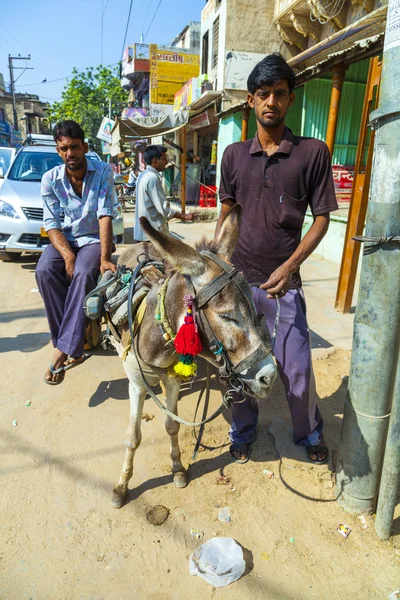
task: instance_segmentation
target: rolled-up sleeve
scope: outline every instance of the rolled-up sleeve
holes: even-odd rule
[[[53,189],[49,173],[45,173],[42,178],[41,187],[41,194],[43,203],[44,215],[44,227],[46,232],[52,229],[62,230],[60,214],[60,202],[56,196]]]
[[[108,216],[113,217],[113,209],[115,202],[115,192],[113,172],[110,166],[108,164],[103,172],[101,179],[99,194],[98,199],[97,218]]]
[[[219,198],[222,203],[225,200],[231,200],[232,202],[236,202],[236,191],[235,186],[232,181],[230,162],[231,162],[231,149],[229,145],[225,150],[222,158],[221,165],[220,179],[219,192]]]
[[[150,177],[147,183],[147,194],[158,213],[162,215],[165,219],[169,219],[177,212],[170,208],[163,189],[161,181],[156,177]]]

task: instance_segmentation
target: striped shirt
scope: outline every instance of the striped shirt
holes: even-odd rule
[[[105,216],[113,216],[113,207],[116,201],[113,174],[111,166],[101,161],[92,161],[86,158],[87,168],[83,182],[82,199],[76,194],[67,175],[65,164],[59,165],[42,175],[41,192],[44,209],[44,222],[45,230],[60,229],[68,241],[74,243],[79,247],[93,243],[99,243],[99,218]],[[65,216],[63,225],[61,221],[61,210]]]
[[[176,212],[169,207],[162,185],[162,178],[160,172],[148,165],[145,171],[141,172],[137,180],[136,189],[136,207],[133,238],[138,241],[144,241],[148,239],[140,224],[139,218],[145,216],[155,229],[169,234],[168,221]]]

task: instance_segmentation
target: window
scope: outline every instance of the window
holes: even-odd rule
[[[219,34],[219,17],[217,17],[213,24],[213,29],[212,50],[212,68],[216,67],[218,62],[218,56]]]
[[[208,31],[204,34],[203,38],[202,49],[202,59],[201,70],[201,74],[203,74],[207,73],[208,69],[208,63],[209,41],[209,33]]]

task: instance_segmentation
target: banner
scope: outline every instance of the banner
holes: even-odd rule
[[[186,107],[190,106],[197,98],[197,92],[198,78],[192,78],[175,94],[174,101],[174,112]]]
[[[200,65],[200,56],[181,52],[165,50],[155,45],[150,45],[150,103],[174,105],[174,96],[188,80],[199,75]]]
[[[115,121],[106,117],[104,117],[101,124],[98,132],[96,137],[101,140],[108,143],[109,144],[111,144],[112,140],[111,131],[114,126],[115,122]]]

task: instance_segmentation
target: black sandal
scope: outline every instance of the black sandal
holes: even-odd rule
[[[329,451],[327,447],[325,446],[323,442],[322,442],[318,445],[307,445],[306,444],[305,449],[307,456],[311,463],[321,465],[327,463],[329,459]],[[318,459],[315,460],[311,458],[312,453],[313,454],[319,454],[317,453],[326,454],[326,458],[318,460]]]
[[[250,458],[252,449],[252,444],[250,443],[232,443],[230,447],[229,446],[229,451],[231,455],[231,458],[236,462],[240,464],[244,464],[248,462]],[[236,458],[233,454],[233,452],[239,452],[246,455],[246,459],[240,459]]]

